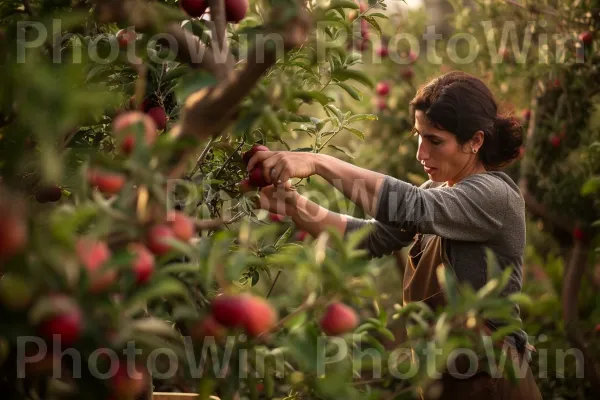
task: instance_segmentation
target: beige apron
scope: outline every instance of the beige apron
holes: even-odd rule
[[[408,261],[404,274],[403,287],[403,303],[422,301],[434,310],[438,307],[445,305],[446,301],[442,290],[439,284],[436,271],[439,265],[443,265],[447,268],[452,268],[446,258],[444,241],[440,236],[417,234],[415,241],[409,252]],[[443,387],[442,395],[431,397],[440,400],[447,400],[467,397],[471,400],[483,399],[488,400],[502,399],[521,400],[541,400],[541,395],[529,367],[524,380],[520,380],[519,385],[513,385],[507,379],[492,378],[487,373],[483,373],[483,365],[479,364],[477,368],[477,373],[468,379],[457,379],[446,373],[442,374],[441,382]],[[519,362],[521,356],[514,347],[509,346],[508,351],[512,359]],[[457,365],[460,370],[468,369],[467,360],[457,360]],[[429,396],[419,389],[422,400],[430,400]],[[489,328],[486,328],[486,333],[490,334]]]

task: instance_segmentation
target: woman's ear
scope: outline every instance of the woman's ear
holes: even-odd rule
[[[479,151],[483,145],[484,141],[484,135],[483,131],[479,130],[474,135],[469,142],[470,142],[471,149],[474,150]]]

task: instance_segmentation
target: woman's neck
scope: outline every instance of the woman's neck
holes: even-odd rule
[[[453,186],[457,183],[469,176],[477,174],[486,172],[487,171],[485,167],[482,162],[478,162],[470,167],[471,168],[466,167],[454,178],[446,182],[449,187]]]

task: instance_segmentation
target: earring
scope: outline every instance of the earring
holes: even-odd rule
[[[477,153],[477,149],[472,149],[473,154],[474,153]]]

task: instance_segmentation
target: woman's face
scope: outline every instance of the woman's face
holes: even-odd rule
[[[480,169],[480,165],[476,154],[472,152],[470,143],[468,142],[461,146],[457,141],[456,136],[447,131],[438,129],[431,125],[427,120],[424,113],[419,110],[415,112],[415,129],[418,136],[419,143],[416,158],[423,166],[430,179],[437,182],[448,182],[449,186]]]

